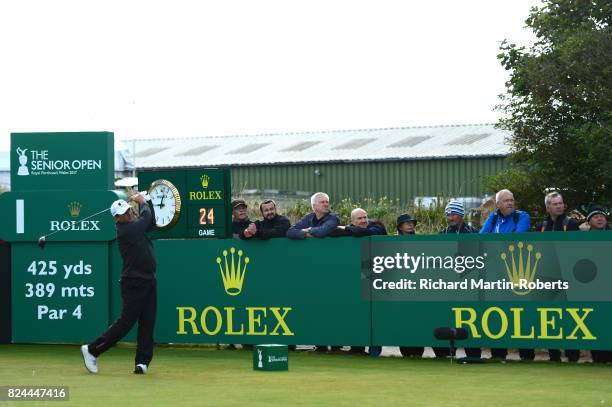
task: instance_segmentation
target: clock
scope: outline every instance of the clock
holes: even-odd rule
[[[178,189],[170,181],[163,179],[159,179],[152,182],[148,192],[154,207],[156,225],[158,229],[169,229],[178,221],[181,211],[181,198]]]

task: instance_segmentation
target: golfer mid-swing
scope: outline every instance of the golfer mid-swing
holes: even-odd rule
[[[116,200],[109,209],[116,222],[116,230],[118,247],[123,260],[123,265],[120,282],[122,302],[122,309],[119,318],[99,337],[89,344],[82,345],[81,350],[86,369],[92,373],[97,373],[97,357],[113,346],[127,334],[138,321],[137,345],[134,374],[145,374],[152,359],[154,342],[153,336],[156,313],[157,300],[155,271],[156,267],[155,255],[151,241],[146,233],[155,225],[153,206],[150,199],[146,199],[139,193],[130,198],[139,204],[139,216],[135,215],[130,206],[125,200]]]

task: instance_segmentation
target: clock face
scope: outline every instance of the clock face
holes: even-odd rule
[[[148,192],[151,198],[151,201],[154,207],[156,226],[162,229],[167,229],[174,225],[178,220],[181,208],[181,200],[177,188],[170,182],[166,180],[157,180],[152,183]]]

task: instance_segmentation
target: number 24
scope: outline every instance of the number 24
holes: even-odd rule
[[[207,208],[200,208],[200,215],[199,224],[202,225],[210,224],[214,224],[214,208],[210,208],[207,215]]]

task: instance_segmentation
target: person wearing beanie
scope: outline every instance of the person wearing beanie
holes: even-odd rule
[[[604,208],[596,204],[592,204],[589,208],[587,217],[587,221],[590,227],[589,230],[592,231],[599,231],[612,230],[608,224],[607,217],[609,212]]]
[[[471,226],[464,223],[464,217],[465,213],[464,208],[462,203],[456,200],[452,200],[445,206],[445,213],[448,225],[445,229],[440,232],[440,234],[448,234],[475,233],[479,233],[476,229]]]
[[[604,208],[596,204],[591,204],[588,210],[587,221],[590,227],[588,231],[608,231],[612,230],[607,222],[608,211]],[[612,351],[608,350],[591,350],[592,359],[594,363],[607,363],[612,362]]]
[[[464,223],[464,217],[465,213],[463,204],[457,200],[450,200],[445,208],[445,213],[448,226],[439,233],[442,234],[454,234],[475,233],[479,232],[471,226]],[[481,348],[465,348],[466,356],[474,358],[481,358]],[[448,348],[434,347],[433,349],[437,356],[447,356],[450,354]]]
[[[397,217],[396,226],[398,235],[415,235],[415,229],[417,222],[417,220],[413,218],[410,214],[405,213]]]

